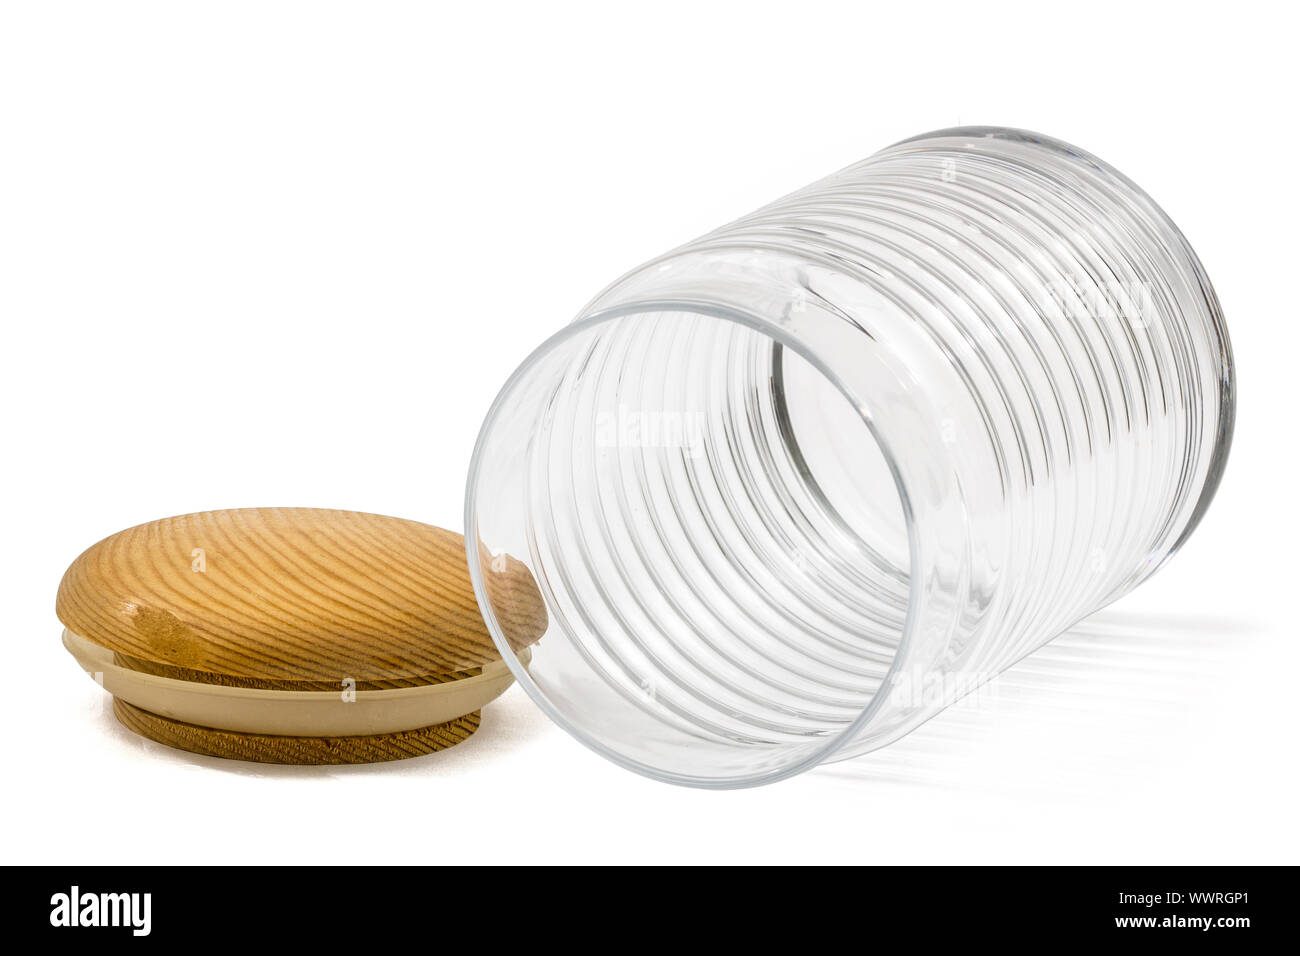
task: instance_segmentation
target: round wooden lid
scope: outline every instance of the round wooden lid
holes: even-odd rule
[[[468,573],[462,535],[405,519],[346,511],[268,508],[204,512],[163,519],[119,532],[88,549],[67,569],[58,591],[56,612],[69,631],[115,652],[126,666],[193,681],[279,689],[333,689],[349,678],[362,690],[435,683],[474,675],[500,657],[482,621]],[[493,591],[500,589],[514,612],[508,634],[517,649],[538,640],[546,629],[547,615],[536,584],[524,564],[510,557],[494,562]]]

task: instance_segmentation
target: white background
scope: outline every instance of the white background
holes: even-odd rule
[[[1297,81],[1292,30],[1247,5],[1029,4],[709,4],[9,3],[0,15],[0,322],[3,329],[5,691],[0,696],[5,772],[3,862],[1034,862],[1296,862],[1297,480]],[[899,139],[956,123],[1020,125],[1095,151],[1147,188],[1183,228],[1218,287],[1237,353],[1240,398],[1236,442],[1219,497],[1186,549],[1152,581],[1006,674],[993,706],[953,709],[892,748],[756,791],[699,792],[653,783],[608,764],[551,726],[517,687],[485,713],[482,729],[465,744],[433,757],[366,768],[278,768],[197,758],[148,743],[117,726],[98,689],[62,649],[52,603],[61,572],[83,548],[126,526],[185,511],[260,505],[336,507],[402,515],[460,530],[464,474],[479,422],[499,385],[526,353],[624,269]]]

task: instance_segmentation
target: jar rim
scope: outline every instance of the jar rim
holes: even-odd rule
[[[801,357],[859,412],[887,465],[897,493],[907,535],[909,565],[914,574],[919,565],[919,539],[912,500],[903,481],[894,453],[862,404],[838,375],[794,334],[779,324],[744,309],[688,299],[645,299],[583,315],[551,335],[529,353],[502,386],[484,418],[472,453],[466,484],[464,520],[466,552],[472,586],[487,629],[516,681],[548,718],[589,749],[620,766],[659,781],[703,789],[731,789],[760,786],[794,776],[826,761],[859,734],[886,702],[895,687],[913,637],[921,591],[909,580],[906,613],[888,670],[858,715],[820,743],[803,745],[798,757],[772,769],[731,776],[697,776],[663,769],[632,758],[606,744],[560,711],[533,679],[512,648],[498,620],[487,591],[480,560],[477,525],[478,481],[489,436],[516,387],[547,356],[595,328],[633,316],[667,312],[686,313],[731,323],[763,335]]]

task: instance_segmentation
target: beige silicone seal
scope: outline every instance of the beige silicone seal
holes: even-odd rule
[[[170,720],[218,729],[259,734],[303,736],[351,736],[388,734],[445,723],[480,709],[508,689],[514,678],[502,660],[484,667],[479,675],[442,683],[381,690],[356,690],[341,683],[340,691],[294,691],[236,687],[185,681],[129,669],[115,662],[113,653],[64,629],[63,644],[87,672],[117,699]]]

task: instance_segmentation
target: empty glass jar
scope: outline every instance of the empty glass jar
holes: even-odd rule
[[[1196,527],[1221,477],[1232,431],[1234,380],[1228,336],[1210,281],[1180,231],[1139,187],[1094,156],[1045,136],[1001,128],[956,128],[906,140],[642,266],[608,287],[569,325],[541,345],[507,382],[486,419],[470,471],[465,518],[471,573],[485,619],[521,685],[556,722],[603,755],[656,778],[707,787],[759,784],[887,744],[1157,570]],[[528,565],[546,601],[549,625],[526,667],[516,656],[509,590],[495,583],[507,554]]]

